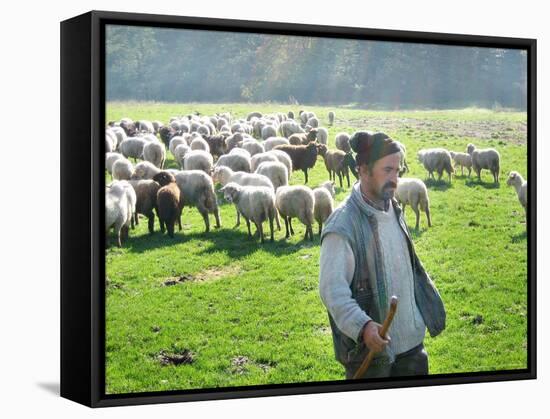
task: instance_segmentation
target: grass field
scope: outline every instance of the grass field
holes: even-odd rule
[[[343,368],[335,361],[327,315],[318,293],[319,243],[317,233],[313,243],[303,241],[304,226],[295,221],[296,235],[285,241],[284,230],[276,231],[275,242],[261,246],[258,241],[247,239],[245,222],[235,230],[235,208],[220,200],[222,228],[205,234],[203,221],[197,210],[186,208],[183,213],[183,230],[172,239],[157,232],[149,236],[144,218],[121,248],[107,248],[106,335],[106,393],[122,393],[334,380],[344,379]],[[406,145],[411,177],[426,178],[426,173],[415,158],[418,150],[435,146],[464,152],[468,143],[499,149],[501,156],[501,185],[494,185],[490,173],[483,171],[482,182],[457,174],[452,183],[428,181],[433,227],[428,229],[425,216],[421,215],[420,231],[414,231],[414,214],[410,209],[405,213],[420,258],[439,289],[447,309],[447,328],[438,338],[426,338],[431,374],[526,369],[527,330],[527,239],[524,212],[512,187],[505,186],[508,172],[514,169],[527,176],[526,114],[473,109],[450,111],[379,112],[348,108],[337,108],[335,126],[329,128],[329,147],[333,147],[334,135],[341,131],[352,132],[359,129],[381,130]],[[198,111],[204,114],[227,111],[240,118],[255,109],[265,113],[300,109],[290,105],[108,103],[106,120],[118,120],[122,117],[166,121],[172,116]],[[329,178],[321,157],[308,178],[312,188]],[[328,126],[328,108],[306,106],[320,117],[322,126]],[[304,184],[303,172],[292,173],[291,184]],[[349,187],[337,188],[337,204],[349,194]],[[170,152],[166,167],[177,167]],[[180,365],[166,364],[167,360],[181,360]]]

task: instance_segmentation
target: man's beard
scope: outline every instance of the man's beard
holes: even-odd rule
[[[385,184],[382,189],[380,195],[383,200],[387,200],[392,199],[394,195],[395,189],[397,186],[395,183],[390,181]]]

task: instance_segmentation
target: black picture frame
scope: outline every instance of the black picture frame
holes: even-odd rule
[[[536,355],[536,111],[536,39],[528,39],[327,26],[143,14],[93,11],[61,22],[61,292],[61,396],[91,407],[99,407],[219,399],[346,391],[374,389],[535,379],[537,370]],[[453,45],[524,49],[528,55],[527,111],[529,200],[527,221],[528,239],[528,291],[527,323],[528,327],[527,369],[521,370],[441,375],[407,379],[382,379],[375,382],[348,381],[252,386],[243,387],[113,395],[105,395],[105,274],[104,235],[100,226],[104,224],[104,172],[103,133],[105,121],[105,24],[114,24],[277,34],[299,35]]]

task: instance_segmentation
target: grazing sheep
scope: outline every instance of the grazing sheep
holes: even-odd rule
[[[243,134],[237,132],[227,138],[226,139],[226,148],[227,152],[230,152],[233,148],[237,147],[243,142],[244,138]]]
[[[188,146],[187,142],[183,136],[175,136],[173,137],[172,137],[169,143],[169,150],[175,157],[175,150],[177,146],[182,144]]]
[[[305,182],[307,185],[308,179],[308,169],[313,168],[317,160],[318,148],[318,143],[312,142],[307,145],[279,145],[274,149],[286,152],[291,157],[293,170],[303,170],[305,177]]]
[[[305,132],[296,121],[292,120],[289,120],[282,122],[279,129],[280,129],[282,136],[288,138],[293,134],[298,133],[303,133]]]
[[[129,137],[121,143],[119,147],[120,152],[127,158],[131,157],[135,159],[141,158],[143,154],[143,147],[147,144],[147,140],[139,137]]]
[[[211,177],[202,171],[198,170],[179,171],[175,176],[176,182],[180,190],[180,207],[189,206],[195,206],[202,215],[205,225],[206,232],[210,232],[210,224],[208,214],[213,212],[216,222],[216,229],[221,226],[219,211],[213,184]]]
[[[210,153],[210,148],[207,141],[206,141],[201,137],[197,137],[199,138],[195,138],[191,141],[190,146],[191,150],[202,150],[207,152]]]
[[[265,140],[263,144],[264,148],[265,151],[269,151],[273,149],[275,147],[279,145],[290,144],[288,139],[281,137],[271,137],[266,140]]]
[[[116,146],[117,150],[119,146],[127,137],[125,130],[119,126],[114,126],[116,127],[111,127],[112,132],[115,134],[117,141],[117,148]]]
[[[392,140],[400,147],[401,151],[401,160],[400,164],[401,168],[399,172],[399,177],[401,177],[404,173],[409,171],[409,168],[406,159],[406,148],[404,144],[396,140]],[[389,136],[386,137],[389,138]]]
[[[277,131],[275,127],[271,125],[267,125],[263,127],[261,131],[261,136],[262,140],[266,140],[271,137],[275,137],[277,135]]]
[[[420,214],[419,209],[425,212],[429,227],[432,226],[431,221],[428,191],[423,181],[415,178],[398,178],[398,184],[395,193],[396,198],[402,205],[404,215],[406,205],[410,204],[416,216],[416,222],[415,229],[419,230],[419,224]]]
[[[129,212],[131,220],[130,224],[132,229],[135,227],[134,222],[134,216],[136,213],[136,205],[137,199],[135,191],[129,181],[125,180],[117,180],[112,182],[109,186],[111,187],[115,185],[121,185],[124,189],[128,203],[129,207]]]
[[[471,144],[468,144],[467,149],[467,153],[471,156],[472,160],[472,166],[478,177],[478,180],[481,181],[480,173],[482,169],[489,169],[494,178],[494,183],[499,183],[500,159],[500,155],[497,150],[492,148],[484,149],[476,149],[475,145]]]
[[[279,188],[276,193],[276,206],[279,213],[285,220],[286,236],[287,240],[294,231],[291,224],[291,218],[297,217],[306,227],[305,240],[309,237],[312,242],[313,240],[312,225],[314,221],[314,206],[315,198],[312,190],[305,186],[298,185],[296,186],[283,186]]]
[[[112,170],[114,162],[122,157],[124,160],[124,156],[122,154],[114,152],[107,152],[105,158],[105,167],[108,172],[108,173],[112,174]]]
[[[289,119],[294,119],[294,112],[292,111],[288,111],[287,115]]]
[[[507,180],[507,185],[512,186],[515,188],[518,198],[522,206],[527,210],[527,195],[528,191],[527,187],[527,183],[519,173],[515,171],[511,171]]]
[[[343,187],[342,179],[344,176],[347,180],[347,186],[350,187],[349,166],[350,159],[346,159],[346,155],[352,153],[346,153],[340,150],[329,150],[323,145],[319,145],[319,153],[324,158],[325,166],[329,174],[329,180],[334,181],[336,180],[336,176],[338,176],[340,187]]]
[[[128,200],[126,189],[122,184],[117,183],[111,186],[107,186],[105,192],[105,201],[106,205],[105,214],[105,226],[106,238],[110,229],[113,228],[117,239],[117,246],[122,248],[122,240],[127,238],[132,216],[131,209],[131,205]]]
[[[213,158],[211,154],[206,151],[202,150],[192,150],[185,154],[183,161],[183,170],[201,170],[208,174],[212,173],[213,162]]]
[[[250,154],[252,156],[265,152],[264,147],[262,144],[255,140],[244,140],[241,146],[243,150],[247,150]]]
[[[139,131],[153,134],[155,131],[154,127],[152,123],[152,122],[145,120],[141,120],[137,122],[136,123],[136,129]]]
[[[293,169],[292,165],[292,161],[289,155],[283,151],[279,150],[270,150],[269,153],[270,154],[274,156],[282,163],[286,166],[288,174],[288,178],[290,179],[290,174],[292,173]]]
[[[229,155],[233,155],[237,154],[247,158],[248,159],[252,158],[251,157],[251,155],[249,151],[239,147],[235,147],[237,148],[233,148],[228,154]]]
[[[240,154],[227,154],[219,157],[216,163],[215,167],[222,166],[226,166],[230,168],[234,171],[251,172],[251,168],[250,159]]]
[[[184,159],[186,154],[191,151],[190,147],[187,144],[183,143],[184,144],[179,144],[176,146],[173,154],[176,162],[177,162],[180,168],[183,169],[184,165]]]
[[[350,139],[350,135],[344,132],[340,132],[342,133],[338,133],[335,137],[335,144],[336,148],[345,152],[346,153],[351,151],[350,142],[349,144]]]
[[[251,157],[251,172],[255,172],[260,164],[264,162],[270,162],[268,161],[274,162],[278,161],[278,158],[270,151],[271,152],[266,152],[257,154]]]
[[[234,203],[237,209],[237,213],[241,213],[246,220],[248,231],[248,237],[251,238],[250,220],[255,223],[262,245],[264,242],[263,221],[269,220],[271,238],[269,239],[274,242],[274,234],[273,221],[276,214],[274,193],[272,188],[261,186],[242,186],[234,182],[230,182],[220,190],[224,193],[225,199]]]
[[[335,115],[334,111],[329,111],[328,116],[329,124],[331,127],[334,123]]]
[[[144,180],[130,180],[129,182],[133,187],[136,194],[136,200],[135,223],[139,225],[138,218],[138,214],[144,214],[148,219],[148,230],[151,235],[154,231],[154,221],[155,217],[154,210],[156,209],[157,195],[160,185],[155,181],[151,179],[146,179]]]
[[[106,129],[105,140],[105,153],[109,153],[112,152],[116,150],[117,142],[116,135],[108,128]]]
[[[328,143],[328,131],[326,128],[322,127],[318,128],[317,129],[317,142],[321,144],[327,145]]]
[[[156,120],[152,122],[154,128],[154,132],[155,134],[159,133],[160,129],[165,125],[160,121]]]
[[[291,135],[288,140],[291,145],[307,145],[308,143],[316,141],[317,135],[317,129],[311,129],[310,131],[306,133],[296,134]]]
[[[246,120],[249,121],[253,118],[262,118],[262,113],[255,111],[253,112],[251,112],[247,115]]]
[[[465,153],[450,151],[451,156],[456,165],[460,165],[461,169],[461,174],[463,177],[464,173],[464,168],[465,166],[468,170],[468,176],[469,178],[471,174],[472,164],[472,159],[470,155],[466,153]]]
[[[269,178],[274,187],[275,191],[281,186],[286,186],[288,183],[288,171],[286,166],[282,163],[278,161],[265,161],[258,165],[255,173],[263,175]]]
[[[307,120],[306,125],[311,127],[313,128],[317,128],[319,125],[319,121],[317,117],[312,117]]]
[[[146,143],[143,149],[143,159],[153,164],[157,167],[161,169],[163,168],[166,156],[166,151],[164,145],[157,141]]]
[[[143,161],[138,163],[135,167],[131,176],[131,180],[151,179],[160,172],[160,169],[151,163],[146,161]]]
[[[129,180],[131,177],[134,169],[131,162],[125,158],[119,158],[113,163],[112,170],[112,175],[113,179],[118,180]]]
[[[156,204],[157,213],[159,220],[161,232],[165,233],[165,226],[168,233],[172,239],[174,236],[174,227],[177,220],[181,226],[180,217],[181,219],[180,195],[180,191],[173,175],[167,172],[162,171],[153,178],[161,186],[157,193]]]
[[[313,188],[314,200],[314,218],[318,223],[318,231],[320,237],[322,230],[322,226],[326,219],[330,216],[334,209],[334,197],[335,193],[334,188],[334,183],[331,181],[326,181],[320,186],[314,189]]]
[[[436,171],[438,174],[438,179],[440,181],[444,170],[448,173],[450,183],[451,181],[451,174],[454,173],[454,169],[452,165],[451,156],[448,150],[441,148],[434,148],[432,149],[424,149],[419,151],[417,155],[419,160],[428,172],[428,176],[434,178],[433,172]]]

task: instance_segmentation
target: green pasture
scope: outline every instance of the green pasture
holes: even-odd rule
[[[335,361],[327,315],[318,293],[319,254],[320,248],[316,225],[314,242],[303,242],[305,228],[296,219],[293,225],[297,234],[287,241],[283,229],[275,232],[275,241],[260,245],[257,239],[247,239],[245,222],[235,229],[235,209],[219,196],[222,227],[205,234],[203,220],[196,209],[183,209],[183,230],[172,239],[160,233],[157,219],[154,234],[149,236],[145,217],[120,249],[112,245],[106,251],[106,390],[107,394],[337,380],[344,379],[343,368]],[[482,181],[457,174],[451,183],[428,181],[433,227],[429,228],[422,214],[419,232],[414,230],[414,214],[409,207],[406,216],[420,258],[439,289],[447,309],[447,328],[438,338],[427,337],[425,343],[430,356],[430,374],[437,374],[524,369],[527,365],[527,239],[524,212],[506,178],[509,171],[515,170],[527,177],[526,114],[476,109],[449,111],[371,111],[359,109],[266,104],[180,104],[116,102],[107,104],[107,120],[126,118],[168,121],[170,117],[197,111],[204,115],[227,111],[239,118],[256,109],[262,112],[313,110],[329,130],[329,147],[334,147],[334,134],[343,131],[351,133],[358,129],[381,130],[406,145],[410,172],[405,175],[426,180],[427,174],[415,158],[421,148],[440,147],[464,152],[468,143],[499,149],[501,156],[501,183],[494,186],[490,173],[483,171]],[[329,179],[321,157],[308,177],[312,188]],[[349,194],[350,187],[337,188],[337,204]],[[304,184],[302,171],[292,173],[291,184]],[[328,127],[328,110],[336,111],[335,127]],[[167,167],[178,167],[168,151]],[[183,361],[177,365],[166,363],[166,359]]]

